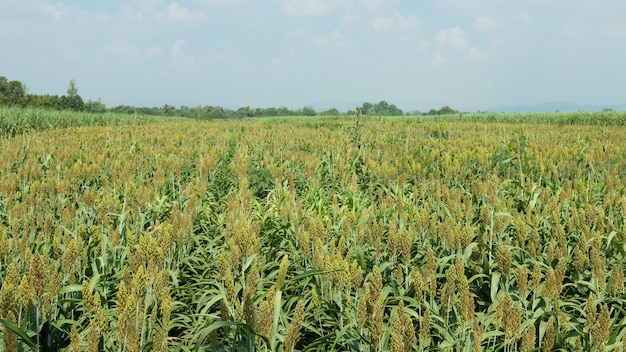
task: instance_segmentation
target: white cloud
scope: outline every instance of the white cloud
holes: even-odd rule
[[[161,56],[162,54],[162,50],[160,47],[156,46],[144,50],[147,55],[156,57],[157,56]]]
[[[241,2],[245,2],[247,0],[202,0],[202,2],[212,4],[233,4]]]
[[[298,59],[294,50],[290,50],[286,55],[278,57],[273,58],[268,68],[268,74],[272,79],[280,81],[285,79],[289,77],[293,74],[293,70],[300,67],[300,63]]]
[[[451,48],[458,53],[462,53],[473,58],[478,58],[484,56],[481,50],[471,45],[466,38],[466,33],[461,27],[455,26],[457,27],[445,28],[440,29],[435,37],[435,43],[437,44],[437,48],[434,53],[433,63],[438,64],[444,63],[445,59],[443,52],[447,48]]]
[[[441,63],[445,62],[445,58],[442,53],[438,50],[435,50],[433,54],[433,56],[432,60],[433,64],[438,65],[443,64]]]
[[[330,1],[318,0],[284,0],[283,3],[285,12],[290,15],[296,15],[313,16],[322,15],[330,11],[332,7]]]
[[[421,22],[417,15],[412,14],[405,16],[397,11],[393,11],[390,17],[377,17],[372,19],[372,24],[376,30],[388,30],[393,29],[404,30],[418,26]]]
[[[207,17],[203,12],[191,10],[177,2],[170,2],[165,9],[160,11],[156,10],[155,9],[156,4],[148,1],[141,1],[138,8],[132,6],[126,5],[122,7],[119,13],[120,19],[127,21],[130,25],[136,21],[149,20],[185,22],[201,21]]]
[[[491,18],[487,16],[476,17],[475,20],[474,27],[480,30],[487,30],[492,28],[496,26],[496,22]]]
[[[347,24],[355,24],[359,22],[360,18],[361,17],[357,14],[353,13],[346,13],[342,18],[342,23]]]
[[[429,52],[431,47],[431,43],[429,41],[418,38],[417,38],[411,41],[411,47],[412,47],[418,50],[422,53],[427,53]]]
[[[202,69],[202,65],[198,63],[196,59],[190,55],[185,51],[186,43],[187,45],[186,39],[181,38],[174,41],[172,45],[170,50],[170,54],[176,63],[180,64],[181,68],[191,71],[199,71]]]
[[[399,27],[404,28],[408,28],[417,26],[421,24],[421,20],[416,16],[418,15],[412,14],[407,16],[403,16],[398,12],[394,12],[396,21]]]
[[[144,49],[137,46],[124,39],[116,39],[111,42],[106,48],[106,52],[110,55],[120,57],[140,57],[145,56],[150,57],[154,57],[162,55],[162,50],[160,47],[156,46],[150,48]]]
[[[186,44],[186,40],[184,39],[178,39],[176,40],[175,40],[171,47],[170,52],[172,56],[173,57],[182,61],[187,61],[191,59],[191,58],[185,53],[184,48]]]
[[[474,58],[479,58],[483,56],[483,52],[479,49],[475,47],[471,47],[469,50],[469,55]]]
[[[469,44],[465,37],[466,34],[464,30],[459,27],[453,27],[446,29],[444,28],[440,29],[435,38],[436,42],[441,45],[448,45],[458,50],[466,49],[469,45]]]
[[[355,85],[354,92],[339,93],[336,100],[351,99],[352,94],[373,100],[387,93],[390,102],[408,95],[416,80],[435,80],[444,71],[465,80],[482,76],[495,94],[487,96],[482,89],[460,93],[457,101],[446,95],[446,104],[458,104],[459,99],[477,98],[477,106],[497,106],[507,101],[542,99],[557,91],[574,99],[612,102],[624,98],[618,75],[626,51],[620,44],[626,39],[626,26],[622,18],[626,2],[593,0],[514,2],[498,0],[431,0],[419,3],[383,0],[273,0],[257,2],[250,0],[137,0],[125,1],[31,0],[0,0],[0,40],[6,49],[0,57],[0,65],[16,79],[22,79],[38,93],[54,92],[57,78],[63,88],[68,76],[83,82],[88,76],[95,84],[81,83],[81,88],[107,100],[121,94],[135,94],[139,87],[144,87],[146,96],[154,94],[155,87],[165,86],[154,73],[160,73],[170,81],[178,75],[190,80],[168,93],[174,99],[191,96],[203,103],[228,104],[252,104],[251,98],[261,102],[250,88],[249,96],[233,94],[243,72],[249,72],[253,78],[283,79],[285,83],[263,89],[268,104],[310,104],[290,82],[321,82],[323,77],[358,76],[359,72],[377,71],[393,73],[397,84],[383,78],[392,75],[374,75],[368,86]],[[567,85],[562,79],[553,79],[540,91],[519,89],[507,97],[507,86],[500,87],[501,81],[514,82],[517,87],[534,86],[529,78],[540,79],[568,77]],[[129,93],[118,92],[101,84],[116,79],[138,82]],[[221,84],[211,94],[213,102],[205,101],[207,78],[232,85],[232,90],[224,90]],[[301,86],[313,102],[326,93],[316,83]],[[422,93],[434,102],[447,91],[447,87],[427,88]],[[585,91],[588,97],[571,87],[590,86],[607,88],[594,97],[591,91]],[[258,38],[276,38],[261,43]],[[542,74],[549,68],[554,75]]]
[[[121,39],[113,41],[108,47],[107,52],[112,55],[115,56],[131,57],[139,55],[141,50],[136,46],[125,40]]]
[[[163,2],[160,0],[137,0],[134,2],[138,3],[139,7],[146,11],[153,12],[155,8],[157,8]]]
[[[39,6],[39,10],[45,14],[51,17],[55,20],[59,20],[62,17],[67,14],[70,9],[68,6],[61,4],[51,5],[53,4],[43,4]]]
[[[391,19],[386,17],[378,17],[373,19],[372,18],[372,23],[377,30],[383,30],[391,28],[395,22]]]
[[[162,18],[171,20],[176,21],[188,21],[201,20],[207,17],[202,12],[198,11],[192,11],[176,2],[171,2],[168,6],[165,12],[157,14],[157,18]]]
[[[134,9],[133,7],[127,5],[123,7],[122,8],[120,12],[120,17],[125,20],[132,20],[130,21],[137,20],[143,20],[144,17],[142,12],[139,11]]]
[[[502,7],[503,2],[499,0],[474,0],[470,1],[464,0],[431,0],[431,2],[435,4],[435,6],[443,9],[449,11],[457,12],[466,16],[475,17],[489,13]]]
[[[367,7],[370,11],[376,11],[386,2],[383,0],[366,0],[364,1]],[[357,3],[360,4],[360,3],[361,2]]]
[[[182,6],[175,2],[171,3],[170,3],[168,7],[166,12],[169,17],[173,19],[180,20],[185,20],[190,18],[191,17],[191,13],[190,12],[187,8]]]
[[[344,35],[338,30],[335,30],[330,33],[326,35],[322,36],[314,37],[313,41],[317,46],[326,48],[330,47],[335,48],[339,48],[344,47],[347,42]]]
[[[310,16],[317,16],[326,14],[341,8],[352,8],[356,6],[353,0],[279,0],[283,7],[284,12],[289,15]],[[368,7],[370,2],[379,0],[372,0],[368,2]]]
[[[312,42],[315,46],[323,55],[328,56],[335,56],[338,52],[347,48],[350,46],[350,43],[340,31],[335,30],[325,35],[313,37]]]

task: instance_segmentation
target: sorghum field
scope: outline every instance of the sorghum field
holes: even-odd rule
[[[393,118],[359,117],[207,121],[91,116],[68,113],[1,109],[0,156],[0,351],[87,351],[254,351],[555,351],[622,351],[626,327],[626,298],[624,286],[626,206],[626,114],[614,112]]]

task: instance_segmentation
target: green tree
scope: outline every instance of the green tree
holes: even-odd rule
[[[274,107],[267,107],[269,108],[265,108],[261,109],[261,115],[264,116],[277,116],[278,114],[278,112],[276,108]]]
[[[364,102],[360,109],[362,113],[369,114],[374,112],[373,106],[371,103],[367,102]]]
[[[282,107],[277,108],[277,115],[280,116],[289,116],[293,115],[293,111],[290,110],[290,109],[280,106]]]
[[[248,106],[244,107],[240,107],[235,113],[241,117],[254,117],[256,114],[255,110],[252,109]]]
[[[75,97],[78,96],[78,89],[76,85],[76,81],[73,79],[71,79],[67,91],[67,96],[71,98],[71,97]]]
[[[73,79],[71,79],[68,87],[66,96],[61,97],[61,108],[66,109],[77,111],[81,111],[84,110],[84,102],[82,98],[78,93],[78,89],[76,85],[76,81]]]
[[[46,95],[28,95],[27,99],[28,101],[28,105],[36,107],[56,109],[62,109],[60,99],[57,95],[44,94]]]
[[[164,104],[160,109],[162,114],[168,116],[172,116],[176,110],[176,108],[167,104]]]
[[[177,110],[177,114],[178,116],[187,117],[191,117],[192,113],[192,111],[190,107],[183,105],[178,109]]]
[[[201,105],[197,105],[191,109],[192,111],[192,115],[191,115],[193,118],[200,119],[204,117],[205,115],[204,111]]]
[[[6,77],[0,75],[0,105],[21,105],[24,103],[26,95],[26,86],[22,82],[14,80],[15,81],[8,81]]]
[[[224,109],[223,108],[218,106],[219,107],[215,107],[209,112],[208,117],[211,119],[221,119],[226,118],[227,115]]]
[[[457,111],[453,109],[448,106],[444,106],[438,110],[437,113],[438,115],[453,114],[457,113]]]
[[[105,104],[101,103],[100,99],[97,101],[89,101],[84,104],[84,109],[86,112],[97,113],[102,113],[106,112],[106,108]]]
[[[314,108],[310,106],[306,106],[301,109],[301,111],[300,111],[303,116],[314,116],[317,114]]]
[[[388,115],[389,109],[389,103],[388,103],[385,101],[380,101],[380,102],[374,105],[373,108],[375,114],[380,115]]]
[[[401,116],[405,113],[395,105],[393,104],[391,104],[388,109],[388,113],[386,113],[390,116]]]
[[[319,114],[329,116],[335,116],[340,114],[338,110],[339,109],[333,108],[330,109],[325,111]]]

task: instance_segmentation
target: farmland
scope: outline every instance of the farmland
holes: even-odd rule
[[[488,351],[623,351],[626,322],[624,270],[626,255],[626,115],[620,112],[445,116],[437,118],[321,117],[197,121],[97,115],[1,109],[3,123],[0,144],[0,350],[100,351],[233,350],[288,351],[410,351],[415,350]]]

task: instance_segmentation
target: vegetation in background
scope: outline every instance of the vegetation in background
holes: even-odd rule
[[[284,107],[276,107],[256,108],[245,106],[234,110],[218,106],[183,106],[177,107],[167,104],[160,107],[142,107],[123,105],[108,107],[99,100],[84,102],[78,91],[76,80],[70,80],[66,95],[61,96],[48,94],[41,95],[29,94],[25,84],[17,80],[9,81],[6,77],[0,76],[0,107],[25,107],[65,111],[76,111],[92,113],[107,113],[150,116],[170,116],[183,117],[202,120],[221,119],[299,116],[352,116],[356,112],[352,109],[342,114],[337,108],[331,108],[324,111],[316,111],[312,106],[306,106],[299,109],[291,109]],[[573,114],[569,113],[550,112],[542,113],[519,113],[507,114],[488,112],[466,113],[458,111],[446,105],[438,109],[433,109],[423,113],[417,110],[405,112],[396,106],[383,100],[377,103],[364,102],[359,108],[360,113],[372,116],[403,116],[444,117],[449,120],[452,114],[462,118],[467,115],[471,115],[471,120],[487,120],[491,122],[530,122],[535,121],[555,123],[564,123],[577,124],[583,122],[587,124],[603,124],[610,119],[609,124],[623,124],[626,119],[626,112],[609,109],[605,109],[601,112],[579,111]]]
[[[367,102],[363,103],[361,107],[358,108],[358,113],[369,115],[384,116],[401,116],[404,114],[402,110],[397,107],[393,104],[389,104],[389,103],[385,101],[381,101],[378,103],[374,104]],[[348,112],[348,114],[353,113],[357,113],[355,112]]]
[[[458,114],[459,112],[453,109],[448,106],[445,106],[437,110],[433,109],[429,110],[429,112],[422,114],[426,116],[439,115],[445,115]]]
[[[95,351],[235,350],[306,351],[477,351],[622,350],[626,327],[624,276],[626,217],[626,143],[623,126],[589,126],[553,123],[570,115],[526,115],[523,123],[491,122],[485,117],[360,119],[328,118],[200,121],[163,119],[61,129],[36,126],[62,126],[76,114],[41,114],[32,127],[0,136],[0,350]],[[614,111],[593,117],[609,123],[615,121]],[[2,109],[3,113],[19,114],[20,110]]]
[[[57,128],[77,127],[82,126],[128,124],[140,124],[150,120],[158,120],[158,117],[154,117],[142,115],[132,115],[108,113],[103,114],[69,111],[59,111],[37,108],[0,107],[0,137],[11,137],[25,133]]]
[[[241,107],[236,110],[232,110],[218,106],[198,106],[192,107],[184,106],[176,107],[168,104],[158,107],[141,107],[122,105],[107,108],[100,100],[84,102],[82,98],[78,93],[78,89],[75,80],[70,80],[66,95],[61,96],[48,94],[40,95],[28,94],[26,85],[19,81],[9,81],[3,75],[0,79],[0,106],[44,108],[48,109],[80,111],[96,113],[112,112],[118,114],[130,114],[186,117],[198,119],[214,119],[289,116],[337,116],[341,114],[335,107],[318,113],[313,107],[308,106],[298,109],[291,109],[284,107],[251,108],[250,106]],[[403,111],[396,106],[385,101],[381,101],[375,104],[364,102],[360,110],[366,114],[385,116],[403,116]],[[446,106],[437,111],[433,110],[439,115],[455,113],[457,112]],[[346,115],[351,115],[354,111],[348,111]]]

